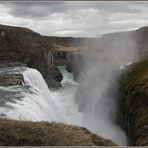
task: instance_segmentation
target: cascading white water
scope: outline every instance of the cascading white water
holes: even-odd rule
[[[81,126],[82,122],[83,115],[80,111],[79,113],[79,106],[75,101],[75,96],[77,89],[79,85],[78,83],[73,80],[73,74],[66,71],[66,66],[60,66],[58,67],[61,72],[63,76],[63,79],[61,83],[62,84],[62,88],[56,91],[51,92],[51,95],[60,111],[60,112],[64,118],[65,119],[65,123],[75,125]]]
[[[83,114],[83,118],[82,125],[97,134],[110,139],[116,143],[120,145],[127,145],[127,140],[126,136],[124,132],[119,125],[117,120],[118,106],[118,102],[117,98],[118,92],[118,78],[120,74],[126,65],[129,65],[134,62],[138,59],[137,50],[137,45],[135,41],[130,34],[126,34],[122,35],[109,37],[101,37],[99,44],[97,43],[90,44],[86,41],[84,41],[83,46],[89,48],[84,48],[83,52],[83,56],[81,56],[83,64],[79,68],[79,64],[75,65],[76,69],[78,66],[79,73],[80,73],[78,79],[80,83],[80,86],[77,92],[76,97],[76,103],[80,105],[80,110]],[[73,64],[77,63],[77,58],[73,60]]]
[[[120,145],[126,145],[127,143],[126,135],[120,127],[120,126],[116,124],[117,106],[116,96],[117,94],[117,86],[118,88],[117,80],[119,68],[118,66],[112,64],[105,61],[99,61],[97,64],[98,68],[94,67],[91,67],[85,74],[85,78],[87,78],[82,80],[84,81],[81,81],[80,87],[77,93],[77,103],[80,104],[80,109],[84,114],[84,116],[82,122],[82,126],[87,128],[93,132],[106,138],[108,138]]]
[[[64,77],[62,81],[62,86],[63,86],[60,90],[51,92],[39,71],[35,69],[29,68],[24,68],[25,70],[21,71],[24,77],[25,82],[25,86],[29,86],[25,89],[20,87],[20,88],[15,87],[10,89],[11,93],[16,89],[21,92],[22,99],[15,99],[15,102],[6,102],[7,107],[0,107],[0,113],[5,114],[8,118],[21,120],[42,121],[50,121],[62,122],[76,125],[88,128],[88,129],[101,136],[103,136],[112,140],[118,144],[122,145],[126,145],[126,138],[124,133],[119,126],[114,123],[116,116],[117,109],[116,108],[116,103],[114,99],[116,93],[116,79],[113,78],[118,77],[116,73],[119,69],[119,67],[105,61],[100,61],[97,65],[98,69],[92,67],[91,71],[87,71],[86,76],[87,80],[85,79],[80,85],[73,80],[72,74],[68,73],[65,69],[65,67],[59,67]],[[81,95],[76,99],[80,99],[80,102],[78,100],[78,105],[75,101],[75,94],[79,85],[80,89],[77,91],[81,91]],[[79,106],[85,106],[83,112],[79,112]],[[115,91],[111,90],[115,88]],[[20,94],[16,94],[16,96],[20,95]],[[82,99],[82,105],[81,103]]]
[[[26,68],[26,69],[23,73],[24,78],[25,82],[25,85],[27,85],[30,87],[31,93],[26,93],[22,92],[22,94],[24,97],[20,100],[16,100],[15,103],[11,102],[7,102],[6,104],[10,107],[14,108],[12,109],[7,111],[6,116],[9,118],[17,119],[22,120],[43,121],[47,121],[64,122],[64,120],[57,107],[55,104],[54,100],[52,99],[50,95],[50,91],[40,72],[35,69],[30,68]]]

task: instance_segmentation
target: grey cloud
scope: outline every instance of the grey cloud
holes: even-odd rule
[[[79,1],[81,2],[71,1],[66,1],[64,2],[4,2],[0,2],[0,23],[27,27],[32,29],[44,35],[68,36],[86,37],[91,36],[98,36],[101,34],[112,32],[127,30],[144,26],[144,25],[148,25],[148,12],[147,14],[148,6],[148,2],[122,2],[124,1],[118,2],[94,2],[96,1],[90,2],[85,2]]]
[[[132,12],[130,13],[137,12],[141,12],[137,9],[131,9],[130,5],[131,7],[132,5],[137,3],[133,2],[130,3],[128,2],[113,1],[115,2],[111,1],[106,2],[100,1],[101,2],[97,1],[93,1],[95,2],[78,2],[72,3],[74,2],[68,2],[71,9],[81,9],[88,8],[93,7],[91,8],[97,9],[102,11],[115,12],[124,12],[128,13]]]
[[[10,3],[5,3],[6,6],[10,8],[10,9],[9,13],[14,16],[18,17],[33,18],[39,18],[43,17],[42,18],[46,17],[52,13],[54,12],[58,12],[61,11],[62,7],[62,4],[63,6],[65,2],[8,2]]]
[[[134,6],[138,6],[142,5],[141,3],[131,2],[102,2],[97,1],[91,2],[83,2],[71,1],[73,2],[67,1],[64,2],[13,2],[5,3],[6,6],[10,8],[10,14],[17,17],[36,18],[46,17],[52,13],[54,13],[67,12],[68,10],[75,11],[81,9],[86,9],[91,8],[96,9],[101,11],[114,12],[135,13],[138,13],[142,11],[142,10],[135,8],[137,7],[132,8],[133,4]],[[148,6],[148,3],[144,3],[144,6]]]

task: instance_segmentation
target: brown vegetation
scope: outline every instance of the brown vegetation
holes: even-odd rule
[[[91,146],[95,145],[106,146],[114,146],[115,144],[109,140],[103,138],[89,132],[87,129],[78,127],[76,126],[68,125],[60,123],[37,122],[25,121],[19,121],[4,119],[0,119],[0,145],[3,146]]]

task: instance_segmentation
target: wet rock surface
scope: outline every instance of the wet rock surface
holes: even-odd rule
[[[51,79],[47,81],[47,83],[48,87],[54,90],[58,89],[63,86],[61,84],[60,82],[53,79]]]
[[[45,72],[44,76],[45,74],[45,80],[48,81],[46,80],[51,80],[52,79],[56,81],[61,82],[61,81],[63,78],[63,77],[60,71],[56,66],[51,66],[53,67],[50,67],[49,71],[46,69],[45,68],[44,74]],[[50,73],[48,72],[50,71]]]
[[[0,86],[7,86],[22,85],[24,83],[24,79],[22,74],[10,74],[2,73],[4,74],[0,74]]]

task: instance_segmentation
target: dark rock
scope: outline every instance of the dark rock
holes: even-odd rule
[[[5,63],[7,67],[12,66],[11,63],[22,63],[29,67],[39,70],[45,79],[47,81],[50,74],[50,79],[52,78],[58,81],[62,81],[62,76],[60,72],[54,67],[53,69],[54,64],[54,60],[53,56],[52,47],[50,43],[48,41],[46,37],[39,35],[41,34],[36,33],[29,29],[25,28],[8,26],[0,25],[0,57],[1,61],[5,61],[3,65],[1,64],[0,63],[0,67],[5,67]],[[11,61],[9,65],[8,66],[7,61]]]
[[[47,80],[53,79],[59,82],[62,82],[60,81],[64,78],[63,77],[60,71],[56,66],[52,66],[49,70],[49,74],[47,70],[46,74],[46,78],[44,79],[49,79]],[[46,72],[46,69],[45,70]]]
[[[19,67],[20,67],[19,70],[24,69],[24,67],[28,66],[27,65],[23,63],[15,61],[16,62],[13,62],[9,60],[2,60],[4,61],[0,61],[0,86],[9,86],[18,85],[22,85],[23,82],[24,84],[24,79],[22,73],[21,75],[17,69],[14,68]]]
[[[73,67],[72,64],[68,63],[66,67],[66,70],[70,73],[74,72],[73,71]]]
[[[11,67],[21,67],[19,66],[23,67],[27,67],[27,65],[23,63],[15,61],[14,63],[14,61],[4,60],[0,60],[0,68]]]
[[[62,86],[61,83],[53,79],[51,79],[47,81],[47,84],[50,89],[55,89],[53,90],[58,89]]]
[[[18,85],[22,85],[23,82],[24,84],[24,79],[22,74],[8,74],[4,73],[2,74],[1,72],[0,77],[0,86],[9,86]]]
[[[87,65],[84,60],[84,55],[81,53],[73,53],[75,54],[71,54],[69,57],[70,61],[69,59],[69,63],[66,68],[68,72],[69,72],[73,73],[74,77],[74,80],[78,82],[80,81],[80,76],[83,71],[84,74],[85,65]]]
[[[148,144],[148,96],[148,61],[146,60],[141,62],[133,64],[134,65],[129,66],[129,67],[122,76],[120,82],[119,80],[120,88],[120,104],[121,112],[120,117],[122,117],[123,125],[123,127],[126,131],[129,138],[130,144],[130,145],[139,146],[147,146]]]
[[[4,113],[0,113],[0,117],[5,117],[6,115]]]
[[[37,63],[40,64],[41,64],[43,59],[44,60],[45,60],[49,66],[51,66],[47,58],[48,58],[48,53],[51,49],[51,47],[47,41],[46,38],[37,33],[34,32],[26,28],[16,27],[0,25],[0,33],[4,35],[0,36],[0,42],[1,60],[5,60],[16,61],[21,62],[27,64],[27,66],[32,67],[36,67],[35,63],[40,60],[41,61]],[[39,70],[41,71],[42,70],[38,69]]]
[[[53,53],[54,51],[54,64],[59,66],[62,65],[66,65],[68,62],[69,61],[67,57],[68,56],[68,52],[62,51],[57,51],[54,47]]]

